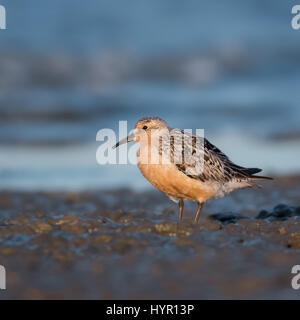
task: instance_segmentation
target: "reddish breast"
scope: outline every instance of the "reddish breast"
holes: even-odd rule
[[[204,184],[200,181],[190,178],[180,171],[178,169],[174,164],[146,164],[138,163],[138,166],[145,178],[155,187],[161,191],[171,196],[181,198],[185,200],[192,200],[205,201],[209,199],[214,196],[214,190],[209,186]]]

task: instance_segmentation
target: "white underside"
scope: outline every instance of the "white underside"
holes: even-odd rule
[[[224,184],[221,184],[217,182],[206,182],[205,184],[215,189],[215,194],[213,198],[221,198],[235,190],[241,189],[246,187],[250,187],[252,185],[247,181],[237,181],[233,180]],[[180,202],[178,198],[173,196],[167,195],[173,202],[177,203]]]

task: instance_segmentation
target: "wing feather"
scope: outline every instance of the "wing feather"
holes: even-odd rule
[[[191,178],[199,180],[203,182],[209,181],[228,182],[235,180],[236,181],[242,181],[249,180],[253,174],[261,171],[261,169],[253,168],[244,168],[233,163],[224,153],[205,138],[187,133],[173,128],[172,133],[171,143],[168,143],[172,161],[174,162],[178,169]],[[161,144],[160,154],[167,146],[166,141]]]

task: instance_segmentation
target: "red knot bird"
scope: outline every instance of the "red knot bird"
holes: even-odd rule
[[[245,188],[257,188],[262,187],[252,181],[257,180],[272,180],[272,178],[254,175],[263,170],[256,168],[246,168],[235,164],[220,150],[203,137],[186,132],[182,130],[170,128],[165,121],[157,117],[147,117],[138,121],[132,134],[117,143],[114,148],[131,141],[137,141],[141,144],[138,153],[138,166],[144,177],[155,187],[166,194],[172,200],[179,203],[179,221],[183,217],[184,200],[198,201],[198,208],[194,219],[194,223],[198,223],[202,207],[205,202],[212,198],[219,198],[224,196],[235,190]]]

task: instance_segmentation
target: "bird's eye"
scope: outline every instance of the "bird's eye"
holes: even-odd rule
[[[146,126],[144,126],[143,129],[146,130],[149,128]]]

